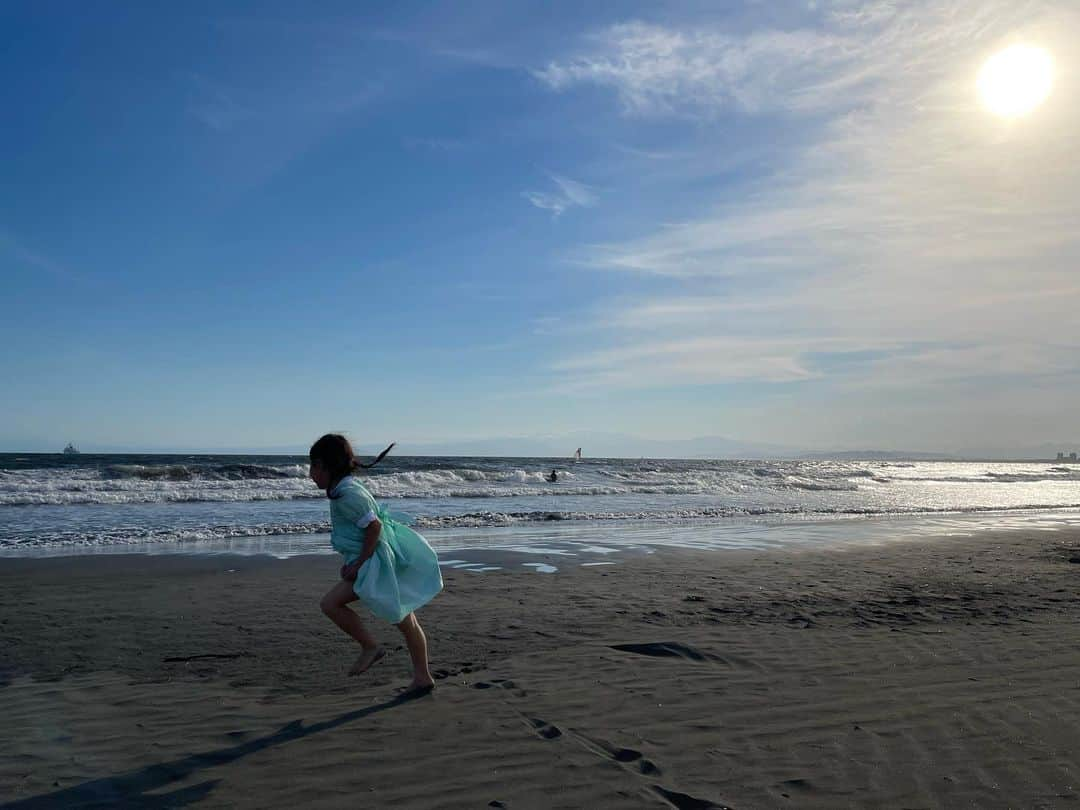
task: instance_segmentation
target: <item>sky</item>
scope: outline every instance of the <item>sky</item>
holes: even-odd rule
[[[1,161],[0,166],[0,450],[54,450],[71,440],[87,448],[304,448],[323,431],[344,430],[364,444],[617,432],[658,440],[716,436],[819,450],[873,448],[955,452],[1080,440],[1080,152],[1080,6],[1017,0],[805,0],[795,3],[318,3],[4,3],[0,8]],[[1017,42],[1044,48],[1054,64],[1051,95],[1029,115],[1003,119],[980,103],[976,80],[985,59]]]

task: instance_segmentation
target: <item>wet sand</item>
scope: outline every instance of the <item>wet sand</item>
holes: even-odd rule
[[[668,549],[620,558],[616,566],[561,568],[559,573],[444,571],[446,591],[421,613],[439,686],[433,696],[401,703],[393,690],[408,680],[408,657],[394,628],[371,620],[391,654],[362,679],[345,677],[356,650],[319,612],[318,599],[335,578],[336,558],[129,556],[0,561],[0,801],[7,807],[602,807],[753,808],[792,807],[1075,807],[1080,797],[1080,531],[992,533],[833,551],[695,552]]]

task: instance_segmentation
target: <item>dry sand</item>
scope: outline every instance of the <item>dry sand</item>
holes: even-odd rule
[[[4,807],[300,807],[508,808],[1073,807],[1080,805],[1080,533],[1024,532],[826,552],[689,552],[673,550],[555,574],[446,571],[446,591],[422,613],[440,686],[432,697],[395,704],[394,687],[407,681],[408,658],[393,627],[376,625],[392,654],[361,680],[344,677],[356,650],[318,611],[318,599],[333,581],[336,558],[135,557],[0,560],[0,801]]]

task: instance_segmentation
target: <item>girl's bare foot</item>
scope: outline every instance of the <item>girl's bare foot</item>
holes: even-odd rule
[[[424,680],[419,680],[415,679],[409,685],[398,690],[399,694],[396,700],[409,700],[429,694],[434,690],[435,686],[434,681],[430,679]]]
[[[362,674],[385,656],[385,650],[381,647],[373,647],[375,648],[365,649],[353,664],[348,673],[349,676],[357,676]]]

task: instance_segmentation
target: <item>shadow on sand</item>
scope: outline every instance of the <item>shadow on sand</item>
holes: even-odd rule
[[[125,774],[88,781],[79,785],[24,799],[0,804],[0,810],[41,810],[51,808],[178,808],[205,799],[219,780],[210,780],[165,794],[144,795],[148,792],[187,778],[203,769],[224,765],[254,753],[316,734],[409,702],[408,698],[399,697],[373,706],[344,713],[331,719],[305,726],[301,720],[292,721],[274,733],[233,746],[190,755],[170,762],[154,764]]]

